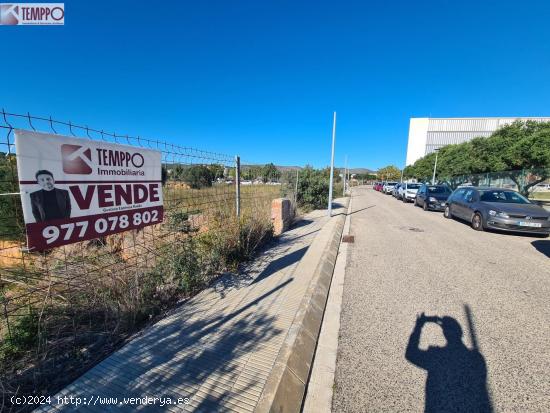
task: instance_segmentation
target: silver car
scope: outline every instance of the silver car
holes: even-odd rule
[[[543,208],[533,203],[517,192],[509,189],[495,188],[462,187],[455,190],[449,197],[445,205],[444,214],[446,218],[457,217],[470,222],[473,229],[480,231],[488,228],[497,230],[538,234],[545,236],[550,235],[550,213]]]

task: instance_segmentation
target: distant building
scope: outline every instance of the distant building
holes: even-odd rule
[[[532,120],[542,122],[550,121],[550,117],[507,117],[495,118],[411,118],[410,122],[407,153],[406,160],[406,165],[410,165],[420,158],[445,145],[462,143],[470,140],[476,137],[487,137],[502,126],[512,123],[517,120]]]

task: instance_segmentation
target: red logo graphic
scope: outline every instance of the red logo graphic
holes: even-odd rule
[[[62,161],[63,171],[68,174],[92,174],[92,168],[91,149],[79,145],[63,144],[61,147]]]
[[[19,21],[18,17],[19,13],[19,9],[18,5],[12,4],[2,4],[0,7],[0,25],[18,25]]]

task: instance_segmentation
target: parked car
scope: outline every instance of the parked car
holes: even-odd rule
[[[387,194],[391,194],[394,187],[397,183],[398,182],[385,182],[385,183],[382,189],[382,192],[387,195]]]
[[[398,183],[393,187],[392,192],[392,196],[396,198],[398,198],[399,189],[400,189],[403,184],[402,183]]]
[[[397,198],[402,200],[402,201],[406,203],[410,201],[414,201],[415,198],[418,191],[421,186],[421,184],[417,183],[403,183],[400,187],[399,189]]]
[[[377,191],[381,191],[382,186],[382,182],[376,182],[373,187],[373,189]]]
[[[470,222],[473,229],[479,231],[489,228],[506,231],[541,234],[547,237],[550,233],[550,212],[532,202],[517,192],[509,189],[499,188],[488,188],[469,187],[456,189],[448,199],[445,206],[444,215],[447,218],[457,217]]]
[[[445,185],[436,185],[422,184],[418,190],[415,198],[414,199],[414,205],[423,207],[424,211],[430,210],[443,211],[445,206],[445,202],[451,193],[451,189]]]

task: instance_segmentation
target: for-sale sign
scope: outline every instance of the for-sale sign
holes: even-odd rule
[[[163,220],[163,207],[161,173],[161,152],[153,150],[98,141],[20,130],[15,131],[19,182],[29,250],[38,251],[159,223]]]

